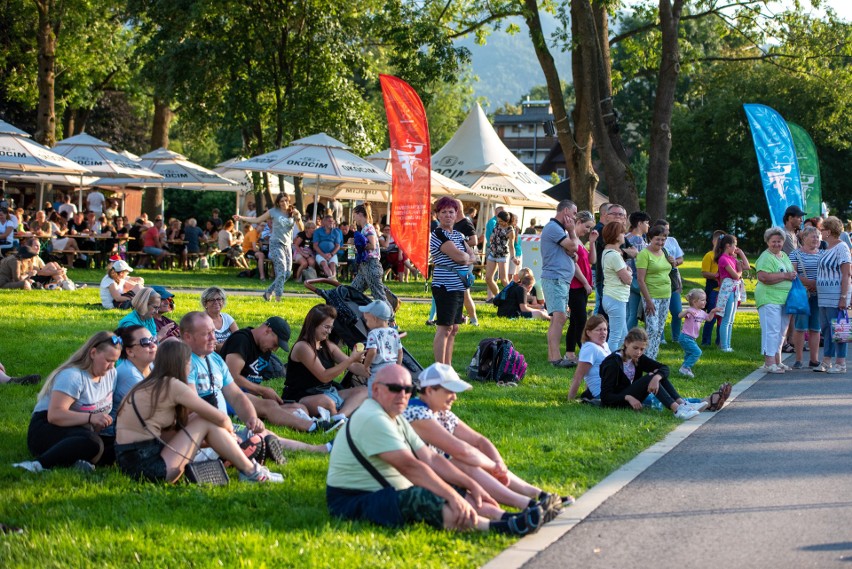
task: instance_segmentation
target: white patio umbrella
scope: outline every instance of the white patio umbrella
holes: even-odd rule
[[[432,196],[443,196],[445,195],[454,196],[469,192],[469,188],[431,169],[431,178],[430,187]],[[390,153],[391,149],[386,149],[366,157],[365,159],[379,167],[389,174],[392,174],[392,167]]]
[[[40,205],[43,198],[43,188],[45,183],[50,183],[51,179],[44,179],[48,175],[73,175],[80,176],[90,172],[89,168],[78,164],[59,154],[53,152],[42,145],[30,139],[30,135],[23,131],[4,121],[0,120],[0,179],[5,190],[5,179],[18,179],[22,181],[32,181],[40,184]],[[70,182],[61,176],[56,183],[74,185],[79,181]]]
[[[236,157],[224,161],[219,164],[212,170],[223,177],[236,183],[240,190],[236,198],[236,213],[240,214],[240,198],[249,192],[254,191],[254,185],[252,176],[247,170],[231,168],[232,164],[242,161],[244,157]],[[278,176],[269,176],[269,190],[272,195],[280,194],[281,186]],[[285,193],[293,195],[295,192],[295,188],[292,184],[284,180],[283,185]]]
[[[8,172],[43,172],[53,174],[85,174],[92,171],[87,167],[82,166],[30,139],[28,134],[4,121],[0,121],[0,170]]]
[[[525,207],[544,208],[555,207],[559,202],[537,190],[537,184],[526,183],[512,172],[508,171],[503,167],[493,163],[470,171],[469,174],[477,176],[470,186],[468,193],[458,196],[461,200],[471,200]]]
[[[81,181],[80,185],[79,206],[82,210],[82,190],[84,185],[111,185],[110,180],[130,178],[136,179],[149,178],[162,178],[159,174],[142,166],[139,160],[134,160],[112,150],[108,143],[84,132],[60,141],[52,148],[55,152],[68,158],[80,165],[88,167],[99,178],[94,181],[85,184]]]
[[[314,176],[316,180],[316,187],[321,188],[324,182],[357,182],[371,184],[381,184],[387,187],[393,182],[389,175],[372,164],[350,152],[348,146],[324,133],[320,133],[292,142],[289,146],[233,164],[233,168],[295,176]],[[318,202],[319,190],[314,193],[314,203]]]
[[[185,156],[163,148],[159,148],[140,157],[140,165],[154,172],[162,178],[123,178],[107,180],[107,184],[122,187],[154,187],[171,188],[192,191],[225,191],[240,192],[240,187],[236,182],[229,180],[210,170],[187,160]]]

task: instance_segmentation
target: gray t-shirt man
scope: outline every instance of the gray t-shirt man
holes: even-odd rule
[[[558,220],[552,219],[544,226],[540,237],[542,265],[541,278],[547,279],[562,280],[570,282],[573,278],[575,270],[575,262],[568,252],[563,248],[562,241],[569,238],[568,232]]]

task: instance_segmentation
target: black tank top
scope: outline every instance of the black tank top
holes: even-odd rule
[[[288,362],[285,384],[282,393],[282,399],[297,401],[309,395],[308,390],[317,387],[329,385],[321,381],[301,362],[293,360],[291,356]],[[317,353],[318,358],[322,366],[326,369],[334,367],[335,363],[327,349],[320,349]]]

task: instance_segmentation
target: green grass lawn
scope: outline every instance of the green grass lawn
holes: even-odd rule
[[[287,465],[272,467],[286,476],[285,484],[261,486],[233,482],[226,488],[143,484],[127,479],[114,468],[104,468],[89,476],[66,470],[34,474],[12,468],[10,463],[30,458],[26,449],[26,431],[38,387],[3,385],[0,400],[0,522],[26,528],[25,535],[0,537],[0,567],[146,566],[303,567],[474,567],[482,564],[514,541],[497,535],[453,534],[415,525],[395,532],[363,523],[342,522],[328,517],[324,496],[327,455],[291,454]],[[459,416],[493,440],[517,474],[551,491],[579,495],[666,434],[679,423],[670,413],[603,410],[565,401],[572,371],[557,370],[548,365],[544,344],[545,322],[497,319],[492,305],[479,305],[481,327],[462,327],[456,343],[454,366],[462,374],[481,337],[498,336],[510,338],[530,362],[526,380],[516,389],[477,384],[472,392],[463,394],[454,409]],[[123,312],[101,310],[96,289],[73,292],[0,291],[0,359],[11,374],[40,373],[46,376],[94,331],[114,328]],[[738,381],[760,364],[757,314],[739,313],[734,334],[735,353],[724,354],[709,348],[696,368],[697,380],[675,379],[675,385],[687,396],[706,396],[723,381]],[[290,320],[295,338],[303,316],[319,298],[288,298],[280,304],[265,304],[259,297],[231,296],[226,310],[242,326],[258,324],[274,313]],[[424,366],[431,362],[432,329],[425,326],[428,303],[405,303],[397,319],[409,334],[403,343]],[[176,271],[146,278],[172,287],[242,284],[261,288],[259,283],[219,274],[215,271],[186,275]],[[662,348],[660,359],[677,370],[683,352],[672,342]],[[197,295],[177,292],[177,315],[199,308]],[[275,427],[280,434],[316,443],[328,440],[328,435],[299,434]],[[407,289],[393,285],[398,294],[408,295]],[[407,287],[422,290],[422,281]]]

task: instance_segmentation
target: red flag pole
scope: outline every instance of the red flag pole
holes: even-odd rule
[[[380,74],[380,81],[388,122],[392,171],[391,232],[393,239],[423,275],[428,274],[428,238],[430,218],[431,188],[431,151],[426,113],[420,98],[411,86],[397,77]]]

